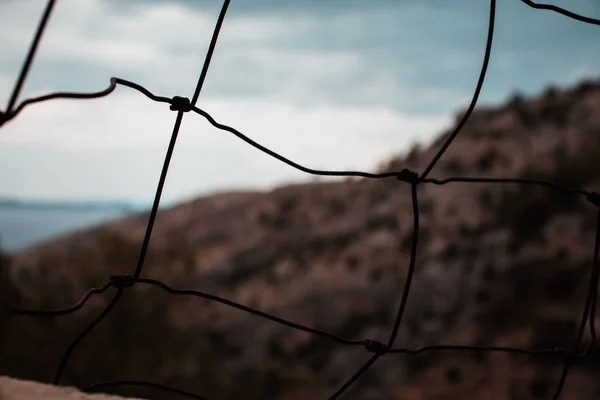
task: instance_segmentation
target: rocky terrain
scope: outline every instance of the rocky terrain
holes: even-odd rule
[[[348,339],[387,341],[405,283],[412,242],[413,218],[410,185],[392,178],[379,180],[355,179],[287,186],[268,192],[232,192],[215,194],[159,212],[142,276],[161,280],[174,288],[188,288],[223,297],[298,323],[325,330]],[[571,348],[582,313],[591,274],[597,210],[585,198],[544,187],[527,185],[453,182],[445,185],[421,184],[418,189],[420,224],[415,276],[395,348],[445,344],[509,346],[531,349]],[[199,297],[171,295],[154,286],[139,284],[127,289],[117,306],[74,351],[61,382],[81,388],[98,381],[122,379],[154,381],[216,399],[288,399],[327,398],[371,356],[363,347],[342,345]],[[597,191],[600,181],[600,82],[585,82],[571,88],[550,88],[531,100],[515,96],[500,108],[479,107],[428,177],[439,179],[457,176],[536,179]],[[563,365],[560,359],[501,353],[447,351],[383,356],[342,398],[351,399],[551,399]],[[1,282],[7,303],[28,308],[54,309],[73,305],[90,287],[101,287],[113,273],[133,272],[148,216],[142,213],[101,227],[69,235],[16,255],[4,269]],[[0,374],[50,383],[65,349],[115,295],[112,287],[75,313],[52,318],[3,315]],[[594,347],[587,358],[573,365],[560,399],[599,399],[600,352]],[[447,131],[430,148],[415,148],[381,166],[383,171],[423,171],[451,131]],[[114,389],[111,393],[137,397],[169,398],[156,390]],[[591,340],[587,332],[581,348]]]

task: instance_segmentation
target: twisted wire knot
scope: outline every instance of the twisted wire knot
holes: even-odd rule
[[[419,182],[419,178],[418,174],[410,170],[405,168],[396,175],[396,178],[401,181],[406,182],[410,184],[418,184]]]
[[[179,96],[175,96],[171,99],[171,103],[170,110],[177,111],[188,112],[192,110],[193,108],[189,99],[185,97]]]
[[[118,289],[123,289],[128,287],[132,287],[136,281],[135,277],[130,273],[122,273],[110,275],[110,285]]]
[[[378,354],[385,354],[389,351],[388,350],[387,346],[381,342],[375,340],[367,339],[364,342],[364,346],[367,351]]]

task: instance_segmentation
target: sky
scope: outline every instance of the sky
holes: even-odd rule
[[[393,155],[408,151],[416,143],[427,145],[452,124],[458,111],[468,106],[482,63],[488,26],[490,2],[485,0],[232,0],[198,104],[219,122],[234,127],[258,142],[310,168],[372,170]],[[0,196],[56,200],[123,200],[150,205],[176,116],[166,104],[155,103],[131,88],[120,86],[107,97],[90,100],[54,100],[27,107],[20,115],[0,128]],[[58,0],[20,100],[56,91],[92,92],[106,89],[112,76],[138,83],[158,95],[192,97],[221,5],[221,1],[101,0]],[[517,91],[527,96],[539,94],[549,84],[564,86],[600,76],[600,27],[575,21],[553,12],[531,9],[519,0],[498,0],[492,55],[479,104],[500,104]],[[252,188],[266,189],[289,182],[309,181],[316,179],[256,150],[229,133],[214,128],[199,115],[185,114],[163,195],[163,204],[173,204],[215,191]],[[0,109],[4,109],[46,2],[41,0],[1,0],[0,7]],[[599,0],[564,0],[551,3],[590,17],[600,18]]]

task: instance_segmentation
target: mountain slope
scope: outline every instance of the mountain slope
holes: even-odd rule
[[[349,339],[387,340],[405,283],[412,242],[413,215],[409,184],[392,179],[346,181],[285,186],[269,192],[234,192],[217,194],[159,212],[142,276],[162,280],[174,288],[191,288],[222,297]],[[445,344],[511,346],[540,349],[569,348],[576,335],[592,267],[596,211],[585,199],[544,187],[506,183],[450,183],[445,185],[421,184],[418,190],[420,225],[415,275],[395,348]],[[158,288],[139,284],[128,290],[112,312],[75,351],[64,375],[65,383],[84,386],[99,380],[134,379],[157,381],[216,398],[327,398],[371,356],[361,346],[346,346],[202,298],[168,295]],[[552,89],[533,99],[514,98],[501,108],[478,109],[429,176],[438,179],[456,176],[540,179],[575,187],[595,189],[600,181],[600,82],[589,82],[570,89]],[[383,356],[343,398],[452,399],[542,399],[551,397],[562,367],[560,360],[499,353],[445,352]],[[22,307],[50,309],[74,304],[88,288],[102,286],[113,273],[133,272],[148,216],[142,214],[61,239],[15,256],[10,267],[10,281],[20,293],[17,301]],[[93,298],[78,313],[52,318],[13,317],[8,321],[0,374],[49,382],[66,347],[112,297],[113,290]],[[561,399],[594,399],[600,395],[597,377],[600,355],[595,349],[586,360],[572,368]],[[429,149],[417,149],[387,162],[382,169],[423,171],[450,132],[444,132]],[[130,396],[153,396],[155,392],[119,391]]]

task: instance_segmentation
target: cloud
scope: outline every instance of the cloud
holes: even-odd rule
[[[285,20],[273,15],[255,17],[239,16],[227,21],[209,77],[208,92],[199,104],[221,122],[235,127],[257,141],[293,160],[313,168],[334,169],[371,169],[383,158],[416,140],[425,140],[448,121],[443,115],[409,115],[375,102],[388,89],[399,86],[388,73],[380,73],[377,79],[359,83],[355,92],[374,104],[367,106],[333,103],[326,93],[347,87],[356,75],[365,75],[367,61],[357,49],[320,50],[298,47],[280,48],[277,43],[310,34],[318,23],[305,16],[295,16]],[[112,196],[148,200],[154,190],[175,117],[165,104],[153,103],[141,94],[128,88],[119,87],[109,97],[91,100],[58,100],[32,105],[3,127],[0,152],[5,173],[0,176],[5,194],[25,193],[37,197],[93,197],[108,193]],[[207,46],[215,16],[208,12],[193,11],[181,5],[165,4],[152,8],[119,10],[108,2],[65,2],[59,4],[43,42],[26,92],[30,95],[58,90],[95,91],[106,87],[110,75],[124,76],[146,86],[157,94],[169,96],[180,94],[183,87],[190,93],[201,65],[200,49]],[[165,197],[175,199],[216,188],[270,185],[291,179],[311,178],[259,152],[228,133],[216,130],[199,116],[189,114],[183,123]],[[250,82],[268,87],[269,78],[277,84],[271,95],[239,97],[237,83]],[[14,51],[27,46],[30,35],[16,22],[6,25]],[[224,95],[210,86],[215,77],[231,75],[232,94]],[[341,20],[359,28],[364,22],[356,15],[346,15],[321,29],[344,30]],[[9,92],[10,74],[0,74],[0,90]],[[14,11],[15,20],[33,18],[37,13]],[[17,3],[25,11],[33,9],[33,2]]]
[[[567,76],[567,81],[572,84],[573,84],[585,79],[592,79],[598,73],[594,73],[593,69],[586,63],[582,63],[575,66],[570,72]]]
[[[25,191],[36,196],[94,197],[106,192],[118,197],[148,199],[157,181],[161,163],[172,131],[175,115],[166,105],[153,103],[134,91],[92,101],[60,101],[44,103],[25,111],[4,127],[0,149],[3,189],[6,193],[19,193]],[[432,135],[451,122],[443,116],[425,116],[403,115],[386,108],[303,107],[267,100],[248,102],[240,100],[205,101],[204,109],[220,122],[234,127],[254,140],[291,159],[312,168],[370,170],[383,158],[415,141],[425,142],[432,139]],[[310,177],[258,151],[228,132],[218,130],[197,114],[187,114],[183,122],[169,178],[171,190],[166,193],[167,198],[188,197],[207,188],[262,186],[289,180],[306,179]],[[27,151],[28,148],[44,149],[44,153]]]
[[[342,9],[330,2],[306,2],[301,5],[266,0],[252,3],[234,3],[223,28],[199,104],[221,123],[232,125],[259,142],[309,167],[329,169],[370,169],[382,159],[404,149],[414,141],[427,142],[449,124],[455,110],[468,104],[479,72],[487,28],[488,3],[472,0],[454,4],[437,0],[429,2],[350,2]],[[120,87],[107,98],[81,101],[59,100],[31,106],[0,130],[0,188],[4,193],[60,197],[93,197],[108,193],[116,197],[151,199],[176,113],[128,88]],[[131,80],[162,96],[192,95],[216,20],[220,2],[136,2],[60,0],[24,90],[24,97],[55,91],[97,91],[107,87],[111,75]],[[515,3],[500,4],[495,43],[481,101],[497,100],[518,86],[536,90],[551,79],[564,80],[571,71],[574,79],[600,60],[591,50],[599,38],[593,31],[547,13],[547,18]],[[164,196],[172,200],[219,188],[249,185],[269,185],[289,179],[311,179],[252,148],[230,134],[216,130],[200,117],[186,114]],[[34,0],[0,2],[0,101],[7,100],[44,5]]]
[[[405,91],[417,89],[411,83],[419,75],[434,67],[425,65],[431,57],[422,58],[442,36],[433,41],[424,36],[418,43],[412,40],[417,23],[433,20],[418,7],[382,9],[378,8],[358,11],[352,7],[347,11],[325,17],[317,13],[233,15],[226,20],[212,64],[205,90],[208,96],[269,96],[302,103],[311,97],[316,102],[370,105],[373,101],[403,107],[403,103],[392,103]],[[119,76],[174,95],[190,91],[197,79],[216,19],[215,10],[195,9],[180,3],[159,3],[152,7],[137,4],[125,8],[121,3],[101,1],[81,2],[64,0],[59,3],[40,47],[25,93],[29,95],[40,93],[40,86],[63,90],[96,90],[106,84],[109,76]],[[12,3],[0,21],[6,33],[2,35],[4,47],[10,50],[12,60],[22,59],[41,9],[37,3],[25,0]],[[444,55],[435,57],[439,73],[453,72],[470,62],[468,58],[456,51],[444,50]],[[387,94],[362,100],[361,94],[377,83],[386,74],[396,82],[386,90]],[[12,62],[8,70],[18,70],[18,62]],[[438,47],[443,50],[444,45],[441,41]],[[389,88],[396,88],[392,94]]]
[[[104,98],[89,100],[56,100],[35,104],[23,110],[16,118],[5,125],[2,130],[3,136],[2,144],[39,144],[70,149],[81,149],[90,148],[100,150],[108,150],[116,148],[155,147],[171,127],[174,113],[168,110],[168,106],[151,101],[141,94],[128,89],[119,88],[118,92]]]

